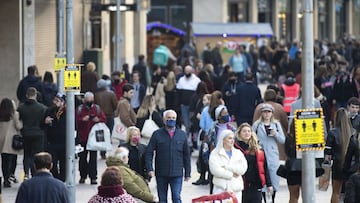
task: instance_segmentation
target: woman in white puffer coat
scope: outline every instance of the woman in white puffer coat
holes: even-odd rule
[[[234,132],[230,130],[224,130],[218,138],[218,142],[214,150],[211,152],[209,160],[209,168],[213,176],[213,182],[214,186],[213,193],[215,194],[220,193],[225,191],[232,192],[236,194],[237,199],[241,201],[242,197],[242,191],[244,187],[242,176],[246,172],[247,168],[247,161],[243,154],[240,150],[234,148]]]

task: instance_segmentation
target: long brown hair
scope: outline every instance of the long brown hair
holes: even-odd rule
[[[341,165],[344,161],[345,157],[348,146],[350,140],[351,134],[351,127],[350,122],[346,109],[342,108],[339,108],[336,113],[335,116],[334,127],[339,129],[340,133],[341,149]]]
[[[222,104],[223,104],[222,101],[222,94],[221,92],[217,90],[218,91],[214,91],[211,95],[211,97],[209,107],[209,113],[212,119],[215,120],[216,120],[215,115],[215,111],[216,107]]]

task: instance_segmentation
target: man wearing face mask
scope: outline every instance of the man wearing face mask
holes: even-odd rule
[[[184,76],[181,77],[178,82],[176,86],[178,95],[177,96],[177,101],[179,102],[181,113],[182,122],[186,128],[186,132],[188,136],[189,135],[191,123],[190,118],[190,107],[191,99],[195,93],[196,90],[199,83],[201,82],[199,78],[194,74],[193,73],[193,68],[189,65],[184,68]]]
[[[86,148],[88,137],[91,129],[96,123],[101,122],[106,122],[105,115],[98,105],[94,104],[94,94],[90,92],[86,92],[84,98],[83,103],[78,108],[76,112],[76,118],[78,135],[81,146],[84,147],[84,151],[79,153],[79,163],[80,179],[79,183],[84,184],[88,174],[91,180],[91,184],[97,184],[97,151],[88,151]],[[88,152],[90,155],[89,162],[87,159]]]
[[[183,179],[186,181],[190,180],[191,167],[189,147],[187,141],[187,137],[184,131],[180,129],[176,129],[176,121],[177,115],[174,110],[166,110],[163,114],[163,119],[165,126],[155,131],[151,137],[145,153],[145,166],[150,177],[156,176],[157,188],[159,198],[159,202],[167,203],[167,193],[168,187],[170,184],[172,201],[174,203],[181,203],[181,194]],[[153,157],[155,153],[155,173],[153,166]]]
[[[65,170],[66,138],[66,96],[60,92],[56,94],[53,100],[53,105],[47,109],[44,120],[46,136],[46,150],[51,154],[52,158],[53,166],[51,172],[54,177],[62,181],[65,181]]]
[[[120,77],[120,73],[119,71],[115,71],[111,74],[112,84],[112,88],[113,88],[116,95],[118,102],[123,95],[123,86],[129,82],[125,79],[123,79]]]

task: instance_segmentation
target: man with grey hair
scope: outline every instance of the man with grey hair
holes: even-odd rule
[[[167,196],[168,186],[170,185],[172,197],[172,202],[177,203],[181,203],[181,194],[183,179],[187,182],[190,178],[191,169],[190,154],[185,132],[180,129],[176,129],[176,121],[177,115],[174,110],[166,110],[163,114],[163,119],[165,126],[155,131],[151,137],[145,153],[145,163],[147,171],[150,177],[156,176],[157,188],[159,198],[159,202],[167,203]],[[154,153],[155,155],[155,173],[152,165]]]
[[[91,180],[91,184],[97,184],[97,151],[88,151],[86,148],[88,137],[92,127],[97,123],[106,121],[105,115],[98,105],[94,104],[94,94],[91,92],[86,92],[84,98],[83,103],[77,108],[76,115],[77,129],[79,141],[81,145],[85,150],[79,154],[79,163],[80,179],[79,183],[84,184],[88,174]],[[87,158],[88,153],[90,154],[90,158],[88,162]]]

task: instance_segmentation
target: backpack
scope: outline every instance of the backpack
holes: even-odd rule
[[[160,46],[161,47],[156,48],[153,55],[153,64],[162,66],[166,66],[168,61],[168,54],[166,49]]]

